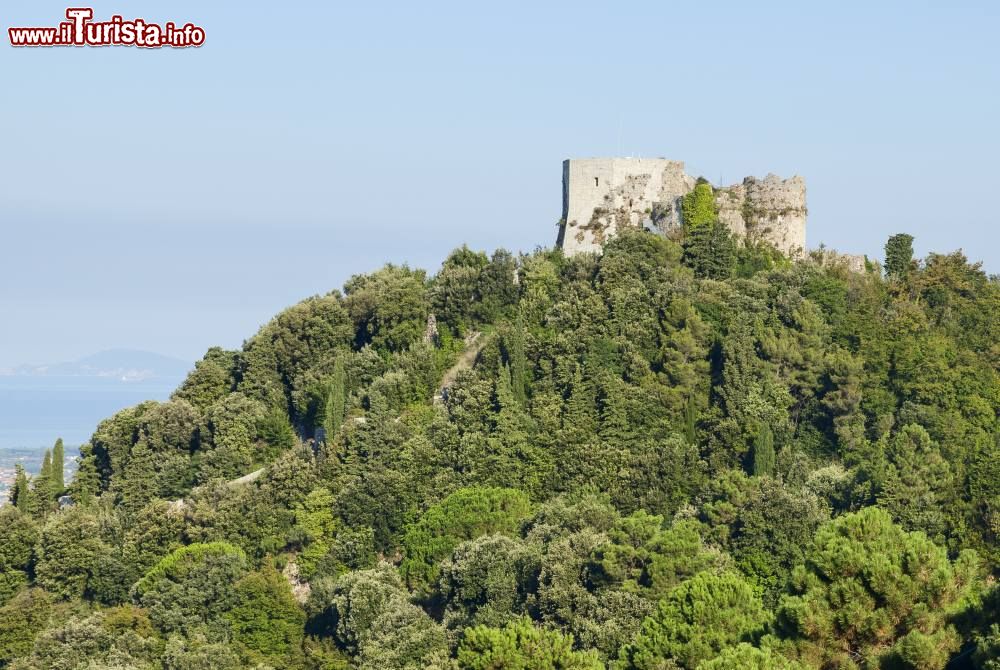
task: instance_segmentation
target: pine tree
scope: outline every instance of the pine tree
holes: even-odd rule
[[[323,425],[330,437],[338,431],[344,419],[346,400],[346,377],[343,356],[337,356],[334,365],[333,375],[329,385],[325,405]]]
[[[753,443],[753,475],[758,476],[768,476],[773,475],[775,467],[775,455],[773,433],[768,425],[763,424],[758,431]]]
[[[64,443],[60,437],[55,443],[52,454],[51,473],[51,481],[53,493],[53,497],[59,497],[65,490],[64,470],[65,466]]]
[[[622,649],[621,659],[626,661],[625,667],[647,670],[669,667],[695,668],[703,661],[714,657],[722,650],[758,633],[767,622],[768,614],[753,587],[741,574],[730,572],[716,574],[712,571],[704,571],[676,586],[659,603],[655,611],[646,619],[632,643]]]
[[[870,659],[862,667],[944,668],[962,644],[961,636],[956,631],[952,613],[965,608],[962,604],[978,589],[980,565],[974,552],[963,551],[952,562],[945,547],[937,545],[922,532],[911,533],[894,524],[886,511],[878,507],[867,507],[855,513],[841,515],[817,530],[808,559],[797,567],[788,594],[782,598],[777,618],[778,634],[793,644],[797,656],[810,667],[837,668],[858,667],[856,659]],[[895,662],[904,657],[907,664]]]
[[[605,667],[594,650],[574,650],[572,635],[564,635],[560,632],[535,626],[528,617],[511,621],[503,628],[491,628],[484,625],[468,628],[463,636],[461,644],[457,653],[460,667],[478,670],[489,668],[536,668],[542,670],[558,668],[571,668],[575,670],[597,670]]]

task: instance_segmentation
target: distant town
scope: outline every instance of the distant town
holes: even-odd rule
[[[34,475],[39,472],[44,454],[44,449],[33,449],[22,448],[18,449],[0,449],[0,506],[7,504],[10,490],[14,483],[16,472],[16,467],[19,463],[25,470],[28,475]],[[77,452],[75,448],[67,448],[67,460],[65,472],[65,481],[71,481],[76,468],[76,458]]]

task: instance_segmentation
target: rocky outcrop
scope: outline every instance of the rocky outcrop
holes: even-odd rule
[[[283,576],[289,585],[292,594],[294,598],[299,604],[303,605],[308,601],[311,594],[311,587],[309,583],[300,578],[300,571],[297,563],[294,558],[285,565],[282,571]]]

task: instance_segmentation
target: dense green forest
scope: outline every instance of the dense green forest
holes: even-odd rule
[[[598,256],[541,249],[526,255],[455,250],[435,275],[393,264],[281,312],[236,352],[211,348],[168,402],[139,404],[102,422],[82,450],[77,478],[63,483],[61,443],[37,478],[20,477],[0,515],[0,667],[21,670],[365,669],[590,670],[873,668],[1000,668],[1000,593],[993,586],[1000,567],[1000,282],[956,252],[914,260],[909,235],[890,238],[885,263],[854,273],[823,252],[792,262],[765,246],[734,241],[715,220],[693,217],[677,240],[639,231],[622,233]]]

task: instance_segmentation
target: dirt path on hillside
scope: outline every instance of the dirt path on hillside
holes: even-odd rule
[[[474,331],[467,336],[465,348],[456,361],[444,374],[439,383],[437,392],[432,401],[436,403],[443,401],[443,391],[453,384],[461,372],[472,367],[476,359],[485,345],[487,339],[481,331]],[[229,486],[241,486],[252,482],[259,478],[266,471],[265,467],[228,482]],[[183,504],[184,500],[175,502]]]
[[[466,347],[454,365],[445,372],[439,384],[438,391],[434,398],[435,402],[439,402],[443,397],[443,391],[453,384],[460,372],[467,369],[471,368],[482,349],[485,345],[486,339],[480,331],[475,331],[466,338]]]
[[[264,473],[266,468],[260,468],[260,469],[228,482],[228,485],[233,486],[238,486],[252,482],[259,478]]]

